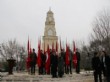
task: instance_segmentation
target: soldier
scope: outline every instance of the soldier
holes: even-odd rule
[[[69,66],[67,68],[67,73],[73,74],[72,73],[72,65],[73,61],[72,63],[73,58],[73,54],[71,50],[70,49],[69,47]]]
[[[64,72],[64,60],[62,54],[60,52],[58,59],[58,76],[61,77],[63,76]]]
[[[37,56],[36,55],[35,50],[34,48],[32,54],[30,54],[31,63],[30,61],[31,69],[31,74],[35,74],[35,68]]]
[[[94,78],[95,82],[102,82],[102,77],[101,74],[102,76],[101,72],[102,70],[101,61],[99,57],[99,54],[96,52],[94,52],[94,57],[92,59],[92,67],[94,71]],[[99,79],[101,81],[98,81],[98,77]]]
[[[58,55],[57,57],[56,53],[54,49],[51,55],[51,68],[52,78],[57,78],[57,72],[58,60]]]
[[[105,51],[103,51],[101,52],[102,58],[101,56],[102,68],[103,72],[106,82],[110,82],[110,58]]]
[[[61,57],[63,58],[64,66],[64,70],[66,74],[66,69],[65,58],[65,54],[66,54],[64,50],[65,49],[61,49]]]
[[[76,49],[76,54],[77,60],[76,73],[79,74],[80,72],[80,62],[81,58],[80,57],[80,52],[79,54],[78,49]]]
[[[39,75],[43,74],[43,72],[44,62],[41,60],[43,60],[43,56],[44,54],[42,50],[40,50],[40,62],[41,64],[39,68]]]
[[[42,54],[41,55],[41,74],[45,74],[45,66],[46,60],[46,56],[41,49]]]

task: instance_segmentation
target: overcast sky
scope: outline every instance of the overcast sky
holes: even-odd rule
[[[69,43],[70,42],[73,40],[78,41],[84,41],[88,42],[88,40],[89,36],[92,31],[92,27],[91,24],[98,12],[102,10],[110,7],[110,1],[108,0],[0,0],[0,43],[5,42],[12,39],[17,39],[17,41],[26,46],[28,38],[28,35],[30,38],[32,47],[36,48],[37,46],[38,37],[44,35],[44,31],[45,25],[46,15],[50,7],[54,14],[56,31],[57,31],[57,36],[59,36],[63,39],[62,40],[66,41],[66,37]]]

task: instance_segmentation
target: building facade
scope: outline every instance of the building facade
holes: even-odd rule
[[[54,14],[51,10],[51,8],[47,13],[47,15],[45,23],[45,27],[44,34],[43,38],[42,49],[46,51],[47,49],[48,44],[49,46],[49,48],[52,49],[52,45],[53,45],[55,50],[56,46],[55,48],[57,41],[58,43],[58,36],[56,35],[55,22],[54,18]]]

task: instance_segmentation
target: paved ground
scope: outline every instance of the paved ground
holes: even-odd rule
[[[15,72],[13,75],[9,75],[6,73],[2,73],[3,76],[1,81],[0,82],[95,82],[93,80],[93,76],[91,72],[89,75],[85,75],[87,74],[84,72],[79,73],[81,74],[72,73],[74,74],[67,74],[69,75],[65,74],[64,75],[62,78],[51,78],[51,75],[38,75],[37,73],[34,75],[30,75],[27,73],[26,72],[18,73]]]

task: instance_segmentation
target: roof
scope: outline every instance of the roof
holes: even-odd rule
[[[48,14],[53,14],[53,13],[50,8],[48,12],[46,13]]]

